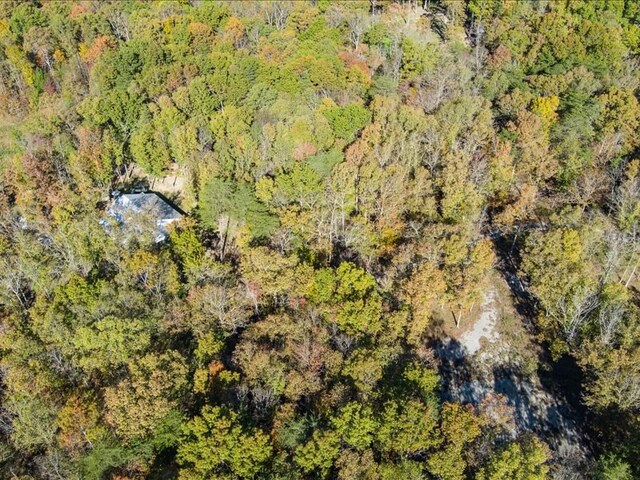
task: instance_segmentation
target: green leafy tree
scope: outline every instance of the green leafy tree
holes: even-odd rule
[[[438,412],[431,406],[415,400],[411,400],[407,402],[394,401],[386,403],[380,422],[380,426],[376,435],[377,441],[380,445],[380,449],[385,452],[394,452],[401,456],[411,456],[423,453],[439,445],[442,440],[437,432]]]
[[[344,140],[347,144],[352,142],[355,138],[356,134],[371,120],[371,114],[364,106],[356,104],[352,104],[344,107],[335,107],[327,109],[323,113],[329,121],[335,136]]]
[[[545,464],[549,458],[549,450],[547,446],[535,437],[531,437],[520,442],[515,442],[511,443],[500,452],[496,454],[490,459],[488,464],[481,469],[475,477],[479,480],[500,480],[504,479],[525,480],[545,480],[550,469]]]
[[[88,371],[97,370],[103,372],[107,372],[113,368],[125,364],[133,355],[144,350],[149,346],[151,339],[148,320],[134,319],[129,319],[111,316],[107,316],[90,325],[81,327],[77,330],[72,340],[77,353],[77,361],[79,366]]]
[[[599,480],[631,480],[633,477],[630,464],[614,454],[607,454],[598,459],[597,469],[595,478]]]
[[[346,444],[358,450],[363,450],[367,448],[373,440],[377,424],[374,418],[371,409],[363,406],[359,403],[349,403],[340,409],[332,420],[332,424],[335,430],[341,437]]]
[[[99,120],[103,119],[107,121],[113,126],[123,139],[127,139],[130,135],[137,123],[143,109],[142,103],[143,99],[140,96],[121,89],[115,89],[108,92],[104,97],[100,97],[96,108],[101,111],[95,114]]]
[[[313,438],[301,447],[296,450],[294,460],[304,472],[310,472],[317,471],[321,478],[325,478],[332,466],[340,451],[340,437],[334,432],[322,432],[318,431],[314,433]]]
[[[427,459],[427,469],[438,478],[445,480],[460,480],[464,479],[464,472],[466,467],[466,463],[462,455],[460,448],[454,445],[449,445],[442,450],[436,452]]]
[[[435,65],[438,52],[432,45],[428,44],[424,45],[406,36],[402,41],[401,45],[402,51],[402,62],[401,71],[406,78],[413,79],[425,73]]]
[[[170,162],[169,148],[161,132],[156,129],[151,121],[143,116],[131,137],[130,148],[131,154],[135,162],[140,165],[143,170],[148,173],[159,177],[163,176]]]
[[[33,452],[40,448],[44,448],[52,444],[55,440],[56,427],[55,422],[55,411],[42,399],[32,395],[26,396],[23,394],[15,394],[8,397],[6,403],[8,411],[13,415],[12,424],[11,440],[18,449],[29,452]]]
[[[272,452],[272,447],[267,436],[259,430],[243,427],[240,423],[236,413],[225,408],[205,406],[200,415],[183,426],[183,437],[179,443],[177,458],[182,467],[179,476],[183,479],[191,479],[210,478],[216,476],[249,479],[254,478],[264,467]]]
[[[268,236],[278,225],[278,218],[273,216],[263,204],[258,201],[250,186],[244,183],[238,184],[229,180],[218,178],[211,178],[202,188],[200,194],[200,215],[205,225],[212,228],[221,228],[226,233],[234,224],[246,225],[253,236],[258,237]]]
[[[363,270],[348,262],[343,262],[333,274],[328,268],[317,271],[314,280],[310,285],[309,296],[312,301],[331,303],[335,305],[335,321],[344,331],[352,335],[377,334],[382,327],[382,298],[376,290],[376,283],[374,278]]]

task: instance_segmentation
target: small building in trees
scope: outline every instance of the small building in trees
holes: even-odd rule
[[[163,197],[153,192],[129,193],[121,193],[116,191],[113,196],[113,200],[107,210],[108,214],[113,217],[121,228],[129,233],[138,234],[148,233],[155,234],[155,243],[163,242],[168,236],[167,227],[172,223],[182,218],[184,214]],[[108,222],[103,220],[103,225],[107,226]]]

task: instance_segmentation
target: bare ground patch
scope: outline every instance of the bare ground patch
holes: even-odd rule
[[[556,469],[578,471],[589,455],[578,417],[564,397],[545,388],[537,372],[540,347],[534,342],[523,318],[516,312],[508,286],[502,277],[496,273],[484,296],[482,304],[468,318],[465,327],[457,330],[451,322],[440,326],[435,344],[436,353],[440,359],[444,399],[477,405],[496,395],[503,395],[512,411],[514,430],[510,433],[514,436],[524,432],[535,432],[549,443],[556,456]]]
[[[125,181],[126,185],[136,185],[143,184],[152,191],[158,192],[166,197],[185,211],[190,211],[195,205],[195,199],[190,176],[186,168],[178,166],[177,164],[172,164],[165,176],[161,178],[146,174],[139,166],[134,164],[130,169],[127,177]]]

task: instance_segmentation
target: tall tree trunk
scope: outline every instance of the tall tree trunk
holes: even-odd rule
[[[462,309],[460,306],[458,313],[458,315],[456,315],[453,309],[451,310],[452,316],[455,322],[456,326],[456,328],[460,328],[460,325],[462,317]]]

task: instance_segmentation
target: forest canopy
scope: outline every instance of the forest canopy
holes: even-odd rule
[[[640,477],[640,240],[640,70],[640,4],[633,0],[524,0],[92,1],[5,0],[0,9],[0,477],[20,479],[338,479],[531,480],[576,478],[629,479]],[[442,351],[447,333],[467,329],[498,283],[529,346],[510,359],[509,374],[549,378],[550,390],[566,398],[581,426],[579,456],[566,455],[555,431],[516,421],[523,394],[489,393],[481,402],[455,391]],[[184,215],[167,227],[167,239],[157,241],[153,216],[131,229],[122,228],[107,212],[114,193],[154,190]],[[463,358],[456,356],[453,371],[463,376]]]

